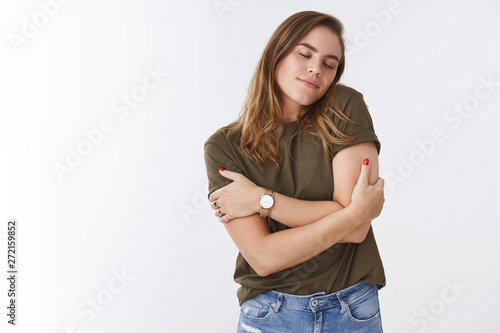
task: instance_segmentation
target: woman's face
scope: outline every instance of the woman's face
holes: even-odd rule
[[[298,116],[301,106],[312,104],[323,96],[334,80],[342,53],[338,36],[326,27],[319,26],[314,28],[292,49],[290,53],[281,60],[276,69],[276,77],[277,83],[281,91],[281,100],[284,112],[295,114]]]

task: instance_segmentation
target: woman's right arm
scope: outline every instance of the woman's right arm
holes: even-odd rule
[[[352,192],[360,173],[358,166],[367,157],[370,161],[370,168],[369,183],[374,184],[379,177],[378,153],[374,142],[365,142],[341,150],[332,161],[332,166],[334,182],[334,192],[333,201],[307,201],[294,198],[275,192],[274,206],[270,211],[269,216],[275,220],[291,228],[300,227],[312,223],[349,205]],[[264,188],[258,186],[239,173],[224,170],[219,172],[222,176],[234,182],[214,192],[211,196],[213,202],[216,198],[229,219],[257,214],[260,210],[259,199],[264,192]],[[368,221],[340,240],[339,243],[358,243],[364,240],[372,224]],[[215,213],[221,222],[228,222]]]
[[[384,181],[380,179],[373,185],[369,185],[369,166],[363,165],[358,181],[354,189],[350,205],[307,225],[272,233],[264,220],[255,215],[233,219],[229,222],[224,224],[229,234],[243,256],[256,272],[261,276],[265,276],[299,264],[306,261],[319,254],[340,241],[360,225],[374,219],[380,214],[384,202],[383,191]]]
[[[215,191],[210,195],[209,199],[212,209],[217,210],[213,202],[217,200],[218,207],[222,206],[224,212],[229,219],[248,216],[255,214],[259,214],[261,208],[259,202],[260,197],[264,194],[264,188],[256,185],[242,174],[226,170],[219,170],[219,174],[233,182]],[[308,201],[286,196],[278,192],[274,192],[274,205],[268,215],[275,220],[291,228],[299,227],[316,221],[334,212],[344,208],[344,206],[334,201]],[[216,212],[219,221],[224,223],[228,222]]]

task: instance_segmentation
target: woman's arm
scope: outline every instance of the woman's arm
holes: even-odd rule
[[[314,201],[302,200],[291,197],[289,197],[279,193],[275,193],[275,203],[269,214],[270,217],[279,222],[292,228],[302,226],[316,221],[332,213],[345,208],[344,206],[334,201]]]
[[[374,184],[378,177],[379,170],[378,155],[375,144],[370,142],[355,145],[341,150],[334,158],[332,162],[334,189],[333,201],[309,201],[292,198],[279,193],[275,193],[275,203],[269,214],[273,219],[289,227],[294,228],[309,224],[343,208],[348,206],[353,189],[360,172],[359,168],[352,165],[360,165],[366,155],[371,162],[370,184]],[[264,188],[258,186],[239,173],[224,170],[219,173],[234,182],[214,192],[210,197],[214,209],[213,201],[220,198],[218,206],[223,206],[222,210],[229,219],[251,215],[260,212],[259,198],[264,194]],[[339,241],[344,243],[351,242],[359,242],[363,241],[372,223],[367,222]],[[224,218],[218,218],[222,222],[226,222]]]
[[[337,153],[332,162],[332,167],[334,183],[334,188],[333,201],[307,201],[290,198],[280,194],[275,195],[275,205],[271,210],[271,217],[276,220],[290,227],[295,227],[313,222],[327,215],[346,207],[350,204],[353,191],[360,174],[360,170],[359,166],[366,157],[370,162],[369,184],[375,184],[379,177],[379,169],[378,152],[374,142],[367,142],[358,144],[344,149]],[[342,243],[359,243],[364,241],[371,225],[371,221],[367,221],[359,226],[343,237],[337,242]],[[292,226],[288,224],[292,222]]]
[[[383,190],[384,182],[381,178],[374,186],[368,183],[370,166],[363,164],[360,176],[352,194],[352,201],[349,206],[326,216],[313,223],[298,227],[272,233],[264,220],[255,215],[244,217],[236,218],[225,224],[226,229],[243,256],[259,275],[265,276],[301,263],[315,256],[329,248],[364,223],[373,219],[379,215],[384,203]]]
[[[270,215],[274,219],[290,227],[295,227],[313,222],[325,216],[341,209],[349,206],[354,188],[360,175],[360,170],[359,166],[367,157],[370,162],[370,172],[368,178],[369,184],[374,185],[379,177],[379,169],[378,152],[374,142],[367,142],[358,144],[344,149],[337,153],[332,162],[332,167],[334,183],[334,188],[333,201],[305,201],[292,198],[279,194],[275,195],[276,199]],[[371,220],[361,224],[338,241],[340,243],[360,243],[365,239],[371,225]]]
[[[333,200],[345,207],[349,206],[351,202],[351,197],[359,175],[359,165],[365,158],[369,158],[370,170],[368,177],[369,184],[374,184],[379,178],[379,167],[378,152],[374,142],[366,142],[342,149],[332,160],[332,165],[334,184],[334,189]],[[360,243],[365,239],[371,225],[371,220],[361,224],[345,237],[341,241],[346,242]]]
[[[227,170],[219,170],[221,175],[233,181],[233,182],[212,193],[210,197],[211,205],[212,209],[216,209],[213,202],[217,199],[217,206],[221,208],[222,212],[226,214],[229,219],[248,216],[259,213],[261,208],[259,203],[259,199],[264,193],[264,188],[256,185],[241,174]],[[286,196],[275,191],[273,208],[270,211],[269,216],[281,223],[291,228],[303,226],[316,221],[345,207],[334,201],[308,201]],[[219,222],[228,222],[223,218],[219,218]]]

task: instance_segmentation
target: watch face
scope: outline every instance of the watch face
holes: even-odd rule
[[[260,204],[262,208],[267,209],[271,208],[274,202],[274,199],[269,195],[263,195],[260,199]]]

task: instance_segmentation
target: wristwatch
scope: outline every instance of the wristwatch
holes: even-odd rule
[[[259,201],[261,208],[259,216],[262,218],[266,218],[274,204],[274,191],[271,190],[266,188],[263,196],[261,196]]]

